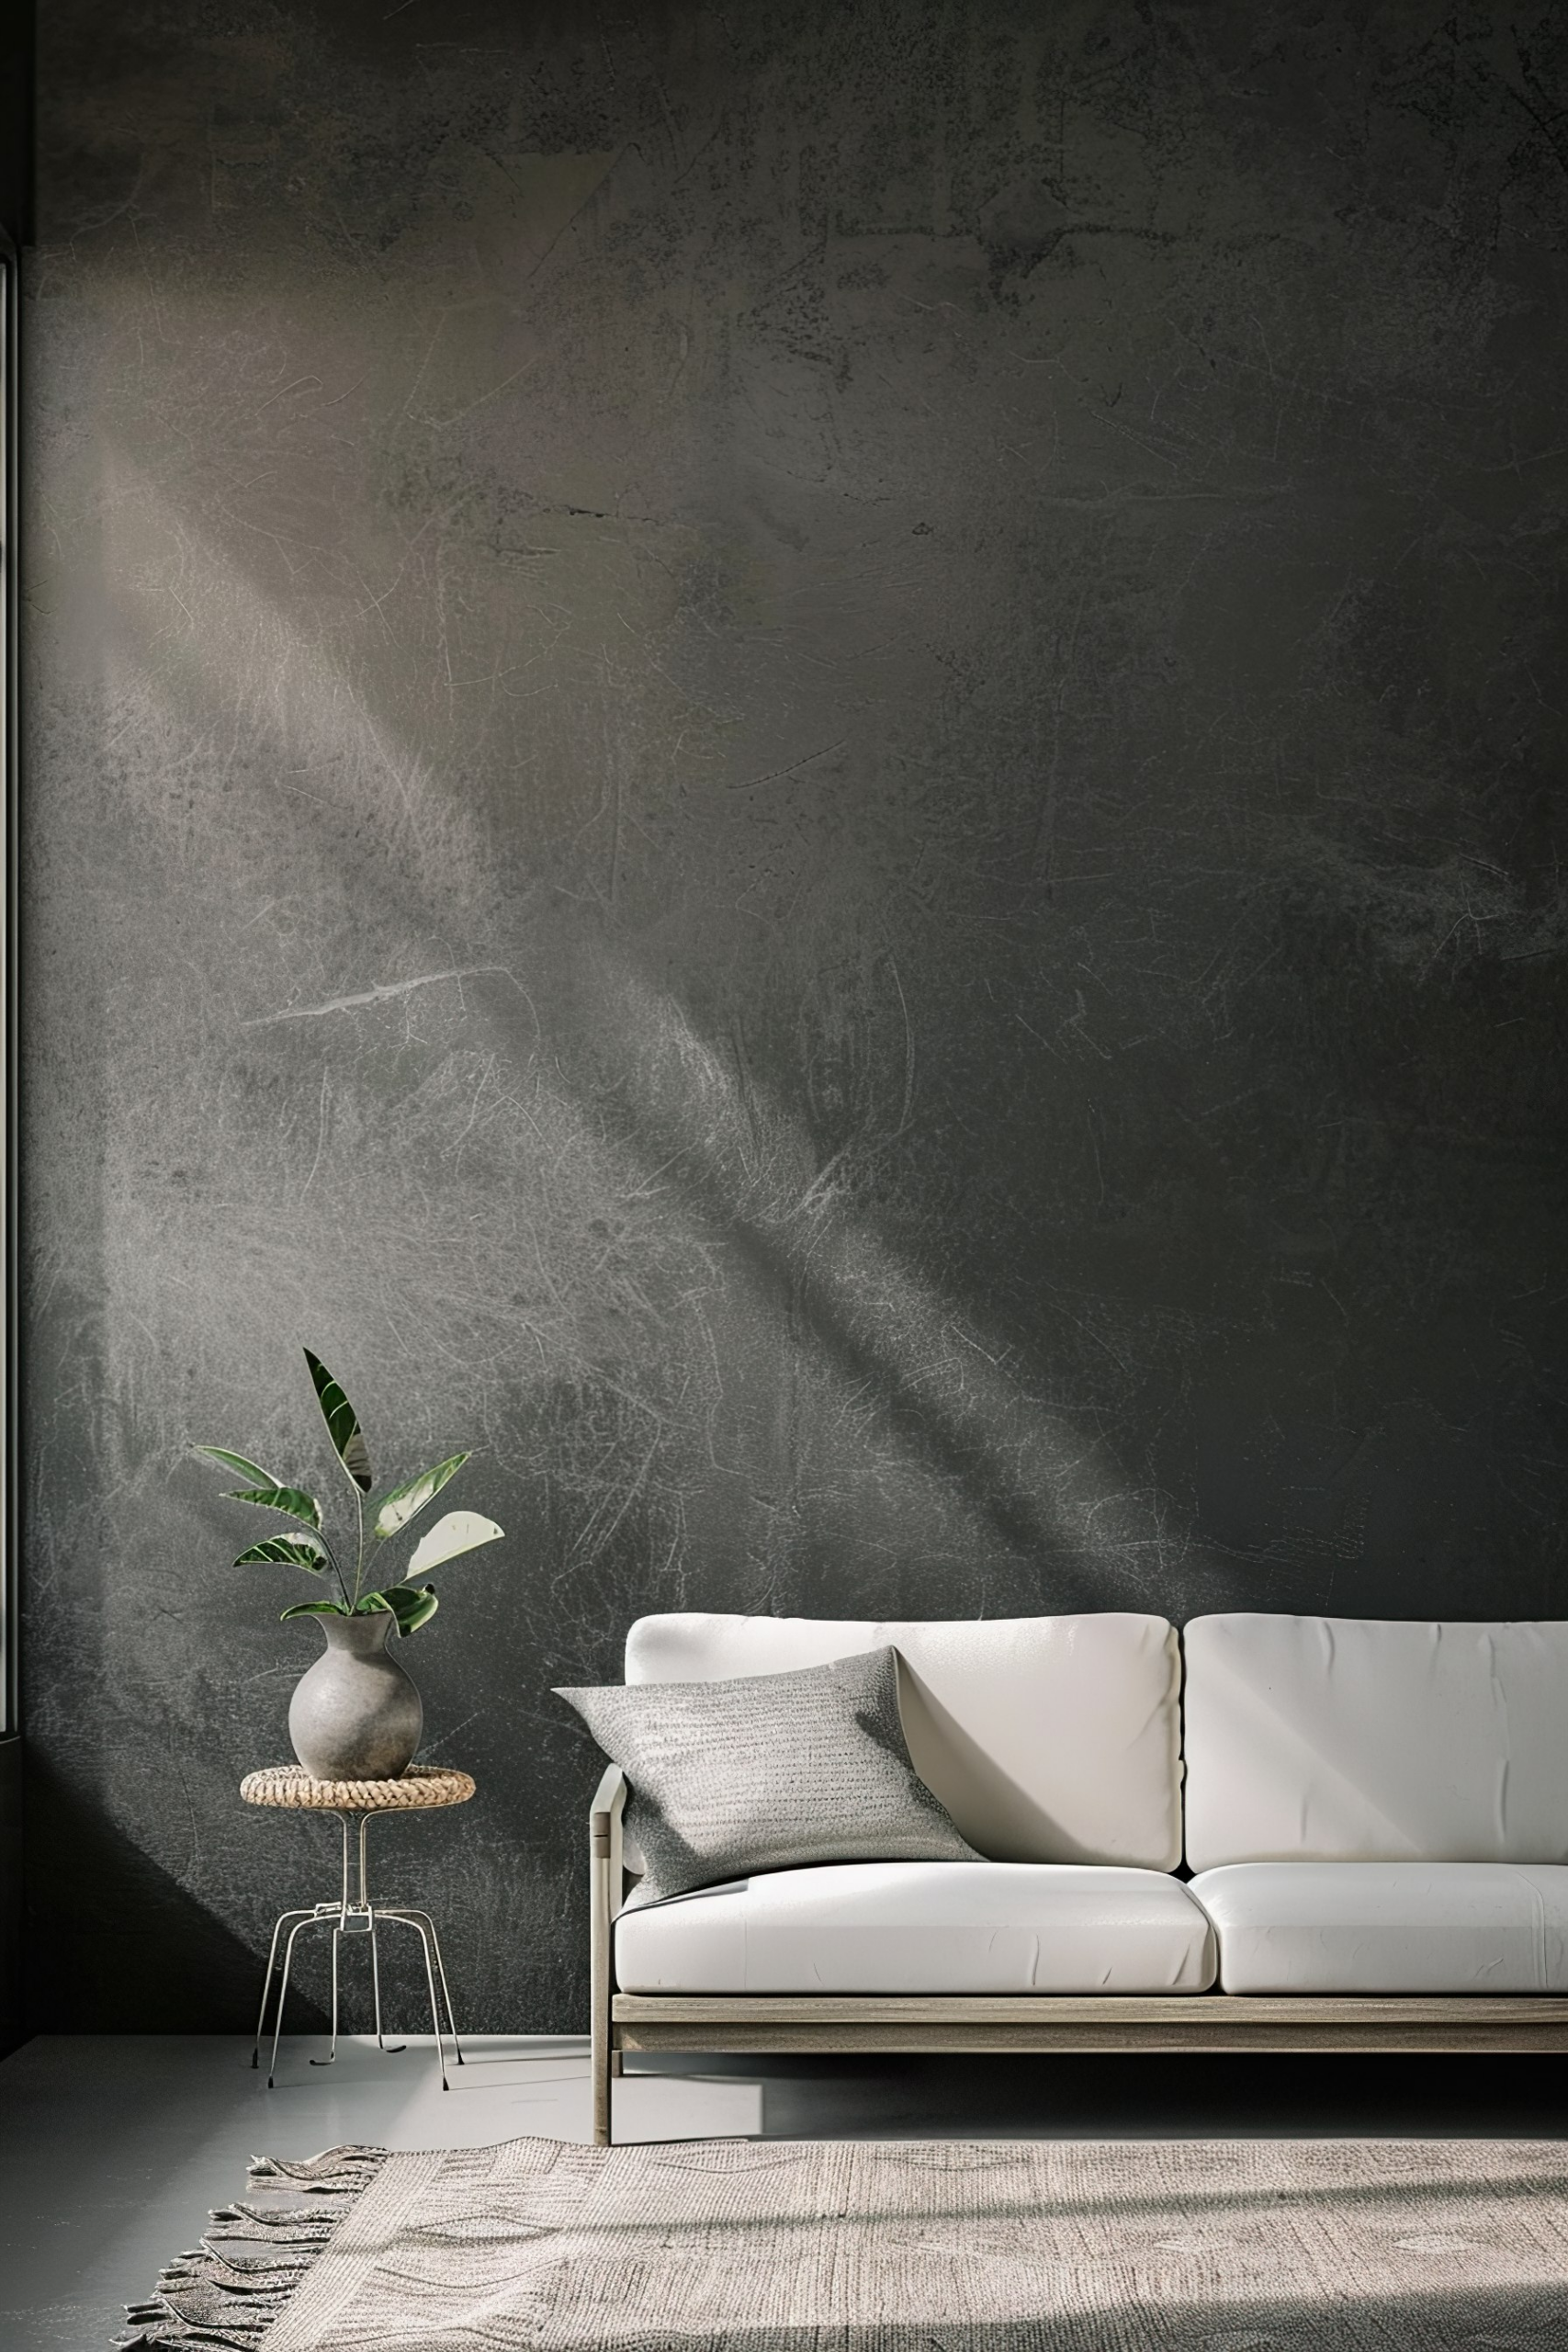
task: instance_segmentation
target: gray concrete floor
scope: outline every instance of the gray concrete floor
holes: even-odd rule
[[[486,2037],[465,2043],[469,2061],[443,2095],[427,2039],[387,2057],[368,2039],[345,2041],[333,2068],[311,2067],[325,2041],[288,2040],[276,2091],[250,2068],[248,2038],[39,2037],[0,2064],[0,2352],[96,2352],[114,2340],[123,2303],[148,2291],[164,2261],[199,2238],[209,2206],[240,2193],[252,2153],[300,2156],[344,2140],[402,2147],[481,2143],[528,2133],[582,2140],[590,2136],[586,2044],[576,2039]],[[1490,2136],[1568,2137],[1568,2061],[1514,2060],[1113,2058],[664,2061],[616,2085],[616,2138],[799,2137]]]

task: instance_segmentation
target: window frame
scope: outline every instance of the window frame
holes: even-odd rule
[[[17,548],[19,263],[16,243],[0,229],[0,786],[3,789],[0,891],[0,1105],[5,1125],[0,1148],[0,1277],[4,1285],[4,1331],[0,1342],[0,1739],[19,1731],[19,1641],[17,1382],[17,769],[18,765]]]

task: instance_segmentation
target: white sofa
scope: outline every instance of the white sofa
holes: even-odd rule
[[[785,1671],[890,1644],[899,1651],[905,1730],[914,1764],[985,1863],[854,1863],[775,1871],[623,1912],[634,1853],[622,1840],[622,1776],[606,1773],[590,1818],[595,2132],[610,2138],[610,2082],[626,2050],[1269,2048],[1568,2049],[1568,1623],[1443,1624],[1237,1614],[1197,1619],[1182,1635],[1153,1615],[1106,1614],[954,1623],[842,1622],[682,1614],[639,1620],[626,1645],[627,1682],[705,1679]]]

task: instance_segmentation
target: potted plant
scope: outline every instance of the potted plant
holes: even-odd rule
[[[397,1778],[405,1771],[423,1736],[423,1706],[416,1686],[386,1647],[394,1625],[400,1638],[410,1636],[435,1614],[439,1598],[426,1579],[438,1567],[503,1535],[499,1524],[472,1511],[450,1511],[424,1534],[395,1577],[382,1573],[381,1548],[402,1534],[471,1457],[463,1452],[386,1493],[367,1522],[367,1498],[375,1484],[365,1433],[345,1392],[309,1348],[305,1359],[336,1456],[355,1493],[355,1520],[352,1576],[323,1529],[321,1505],[310,1492],[276,1477],[243,1454],[210,1444],[197,1449],[247,1482],[229,1497],[292,1521],[295,1532],[259,1541],[237,1555],[236,1567],[279,1564],[335,1580],[334,1597],[299,1601],[281,1611],[282,1619],[320,1618],[327,1646],[293,1691],[288,1722],[295,1754],[311,1778],[323,1781]]]

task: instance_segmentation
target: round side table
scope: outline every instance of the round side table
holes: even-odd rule
[[[342,1871],[339,1900],[280,1914],[273,1930],[252,2064],[258,2065],[281,1941],[283,1948],[266,2082],[273,2087],[294,1944],[304,1928],[320,1926],[332,1929],[332,2043],[329,2058],[310,2063],[328,2065],[336,2059],[339,2020],[339,1950],[344,1934],[366,1935],[369,1939],[378,2046],[387,2052],[381,2020],[378,1932],[383,1921],[408,1926],[419,1935],[423,1952],[433,2026],[443,2090],[448,2089],[441,2003],[457,2064],[463,2064],[436,1928],[426,1911],[371,1901],[367,1880],[367,1834],[370,1817],[454,1806],[467,1802],[476,1793],[473,1778],[462,1770],[414,1765],[397,1781],[315,1781],[297,1764],[253,1771],[240,1784],[242,1800],[256,1805],[335,1814],[342,1829]],[[357,1843],[357,1883],[351,1888],[351,1847]]]

